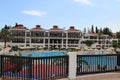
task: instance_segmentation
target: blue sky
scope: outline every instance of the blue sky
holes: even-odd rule
[[[34,27],[36,26],[34,25],[40,24],[43,28],[47,29],[52,28],[53,25],[57,25],[61,28],[63,28],[67,29],[71,26],[75,26],[77,29],[82,30],[85,28],[91,27],[91,25],[94,25],[99,27],[100,28],[106,27],[106,26],[110,28],[113,32],[120,31],[120,0],[1,0],[0,3],[0,24],[1,28],[4,27],[5,24],[9,25],[14,26],[16,22],[25,26],[30,29]]]

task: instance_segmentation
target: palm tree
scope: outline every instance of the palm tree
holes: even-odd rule
[[[6,43],[11,41],[12,37],[12,35],[8,28],[3,28],[0,32],[0,40],[4,42],[4,48],[6,48]],[[5,25],[5,27],[6,27],[6,26]]]

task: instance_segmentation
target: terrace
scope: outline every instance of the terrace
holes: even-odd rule
[[[0,67],[0,76],[2,76],[2,79],[7,80],[25,80],[29,79],[34,80],[46,80],[63,79],[67,80],[72,79],[80,80],[78,79],[89,80],[97,80],[101,79],[105,80],[107,77],[107,80],[111,78],[112,79],[115,80],[115,78],[120,78],[119,74],[120,68],[120,54],[114,54],[90,55],[79,55],[74,52],[69,52],[68,55],[61,56],[43,57],[27,57],[13,56],[1,55],[0,58],[0,63],[2,64]],[[90,75],[85,75],[88,74]],[[108,78],[109,76],[110,78]],[[103,74],[100,74],[101,73]]]

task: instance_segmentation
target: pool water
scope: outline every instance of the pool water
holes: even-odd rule
[[[115,52],[111,52],[101,51],[85,51],[84,53],[85,55],[92,54],[112,54],[110,53],[115,54]]]
[[[35,52],[22,53],[22,56],[27,56],[31,55],[33,57],[41,57],[54,56],[60,56],[67,55],[67,52],[39,52],[33,51]]]
[[[81,60],[84,60],[88,62],[88,64],[93,66],[94,65],[95,66],[99,64],[100,65],[104,66],[105,65],[109,66],[113,66],[117,65],[117,57],[115,56],[104,56],[98,57],[94,56],[96,57],[82,57]],[[83,63],[82,63],[82,65],[87,65]]]

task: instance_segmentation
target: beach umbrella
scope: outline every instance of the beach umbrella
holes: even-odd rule
[[[105,50],[108,52],[113,52],[113,50],[109,48]]]
[[[94,49],[94,51],[98,51],[98,49]]]
[[[88,47],[86,46],[83,48],[86,50],[88,50]]]
[[[119,52],[120,52],[120,48],[117,48],[116,51]]]
[[[104,49],[100,49],[100,51],[104,51]]]
[[[40,47],[42,46],[38,47],[39,49],[43,49],[45,47]]]
[[[111,46],[110,49],[114,50],[113,46],[112,48]]]
[[[104,49],[107,49],[109,47],[104,47]]]
[[[101,47],[99,46],[95,47],[98,49],[101,49]]]
[[[31,46],[25,46],[23,47],[18,47],[21,49],[32,49],[36,47]]]

